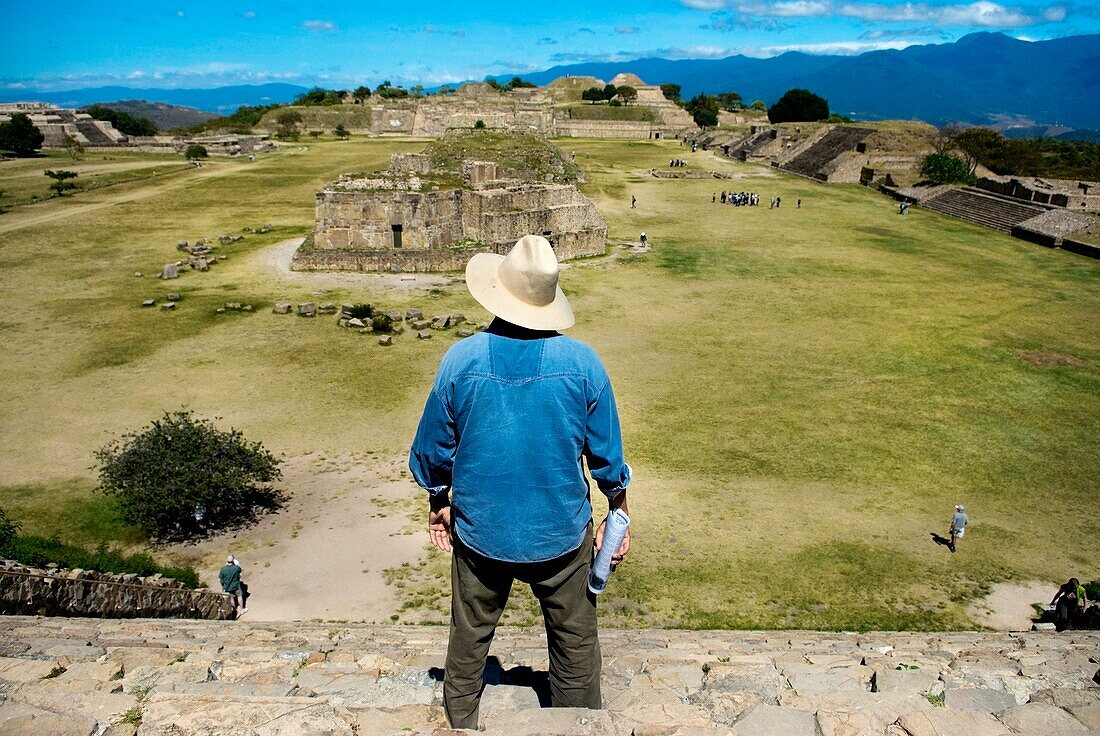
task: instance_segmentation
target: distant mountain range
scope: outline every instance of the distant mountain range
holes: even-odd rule
[[[541,86],[563,75],[588,76],[609,80],[620,72],[633,72],[650,84],[679,83],[686,99],[700,92],[737,91],[748,101],[760,98],[770,105],[791,87],[808,88],[828,99],[832,111],[865,120],[919,119],[934,123],[996,124],[1001,129],[1054,126],[1064,129],[1100,128],[1100,34],[1074,36],[1044,41],[1024,42],[999,33],[975,33],[948,44],[914,46],[901,50],[874,51],[854,56],[825,56],[791,52],[765,59],[736,56],[719,59],[672,60],[651,58],[622,62],[593,62],[559,66],[521,76]],[[201,89],[136,89],[116,86],[48,93],[30,89],[0,90],[0,101],[37,100],[72,108],[113,100],[140,100],[178,105],[220,114],[230,113],[239,106],[290,102],[307,89],[297,85],[276,83]],[[504,81],[515,74],[504,74],[496,78]]]
[[[123,101],[101,103],[116,111],[126,113],[134,117],[149,119],[159,131],[167,131],[179,128],[187,128],[200,124],[217,116],[212,113],[200,111],[194,108],[158,102],[149,102],[142,100],[121,100]]]
[[[259,85],[238,85],[207,89],[144,89],[116,86],[77,89],[62,91],[43,91],[31,89],[0,89],[0,102],[31,101],[47,102],[66,108],[77,108],[99,103],[121,100],[133,101],[137,100],[193,108],[201,111],[223,115],[231,113],[242,105],[263,105],[289,102],[306,91],[305,87],[281,83],[271,83]]]
[[[748,101],[760,98],[770,105],[791,87],[807,88],[826,98],[832,111],[861,119],[920,119],[936,124],[955,122],[990,124],[1010,118],[1034,124],[1056,124],[1073,128],[1100,128],[1100,34],[1073,36],[1046,41],[1024,42],[999,33],[974,33],[949,44],[914,46],[901,50],[873,51],[854,56],[828,56],[791,52],[767,59],[736,56],[711,60],[671,60],[652,58],[623,62],[596,62],[557,66],[542,72],[523,74],[524,79],[543,85],[562,75],[591,76],[607,80],[622,72],[633,72],[650,84],[679,83],[685,99],[700,92],[737,91]]]

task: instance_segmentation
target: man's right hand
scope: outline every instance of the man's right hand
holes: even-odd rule
[[[428,521],[429,536],[433,545],[444,552],[450,552],[452,547],[451,543],[452,523],[452,510],[449,499],[446,493],[441,493],[430,497],[430,505]]]

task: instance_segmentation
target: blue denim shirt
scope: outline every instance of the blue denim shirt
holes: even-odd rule
[[[487,330],[456,343],[445,354],[412,445],[409,466],[418,484],[433,494],[451,492],[452,515],[457,535],[465,545],[485,557],[512,562],[535,562],[553,559],[579,547],[593,513],[581,457],[600,490],[613,499],[631,483],[631,469],[624,461],[617,409],[607,372],[594,350],[579,341],[551,332],[524,334],[497,320]]]

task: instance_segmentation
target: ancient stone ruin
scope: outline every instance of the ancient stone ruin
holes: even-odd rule
[[[316,230],[294,256],[295,270],[350,270],[380,272],[431,272],[461,270],[475,252],[505,253],[522,236],[535,233],[549,239],[560,260],[604,254],[607,228],[602,216],[574,184],[582,174],[552,144],[530,136],[513,137],[502,142],[497,138],[467,134],[434,143],[422,154],[394,154],[388,170],[366,174],[349,174],[323,188],[316,196]],[[465,158],[473,150],[486,160]]]

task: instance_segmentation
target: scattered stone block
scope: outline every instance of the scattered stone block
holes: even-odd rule
[[[274,305],[273,312],[277,314],[289,314],[292,310],[292,304],[287,302],[278,302]]]
[[[176,302],[167,302],[161,305],[161,310],[166,311],[170,311],[174,310],[176,306]]]
[[[305,317],[315,317],[317,313],[317,308],[315,304],[311,302],[301,303],[297,305],[297,315]]]
[[[383,313],[394,323],[398,323],[401,322],[403,318],[403,313],[399,310],[389,310]]]
[[[248,312],[252,312],[253,310],[253,305],[249,304],[245,304],[242,308],[242,311]]]
[[[417,331],[417,338],[421,340],[431,340],[432,336],[431,332],[425,330]]]
[[[457,338],[464,338],[469,337],[475,334],[472,330],[462,328],[457,330],[455,334]]]
[[[1013,705],[997,715],[1000,721],[1015,732],[1031,734],[1035,736],[1049,736],[1060,732],[1087,731],[1087,727],[1063,709],[1044,703],[1027,703],[1020,705]]]
[[[405,312],[405,317],[407,321],[412,322],[423,319],[423,313],[421,309],[415,308],[410,308]]]
[[[328,315],[335,314],[337,310],[336,304],[329,302],[325,303],[321,303],[317,308],[317,313],[324,315]]]
[[[136,271],[134,274],[135,277],[139,278],[143,277],[143,273],[140,271]]]
[[[1057,630],[1056,624],[1048,622],[1037,622],[1032,624],[1032,631],[1056,632]]]
[[[405,328],[402,323],[398,323],[390,326],[393,333],[399,335],[405,333]]]
[[[761,703],[747,711],[734,725],[734,732],[739,736],[818,736],[817,724],[813,713],[797,709],[785,708]]]
[[[945,704],[948,708],[989,713],[996,713],[1016,704],[1016,698],[1012,693],[1002,690],[995,690],[987,688],[956,688],[950,687],[945,690]]]
[[[179,302],[181,299],[181,295],[177,292],[172,292],[167,295],[167,301],[174,302]]]
[[[1003,724],[988,714],[970,710],[957,710],[950,708],[936,708],[918,713],[909,713],[901,715],[897,722],[909,736],[995,736],[1009,736],[1012,732]]]
[[[449,318],[445,316],[443,317],[438,317],[433,320],[430,325],[430,328],[434,330],[441,330],[446,329],[449,325]]]
[[[417,330],[422,330],[427,329],[432,325],[430,320],[420,320],[412,321],[411,325],[412,329]]]
[[[168,264],[165,264],[160,275],[160,279],[171,279],[178,278],[179,274],[179,266],[173,262]]]
[[[357,318],[352,318],[347,320],[346,321],[346,326],[357,329],[362,329],[366,327],[365,323],[361,319]]]
[[[340,305],[340,310],[341,314],[345,316],[350,317],[354,308],[354,305],[348,303],[344,303]]]
[[[142,307],[152,307],[156,304],[155,300],[151,299],[147,299],[142,302]]]

